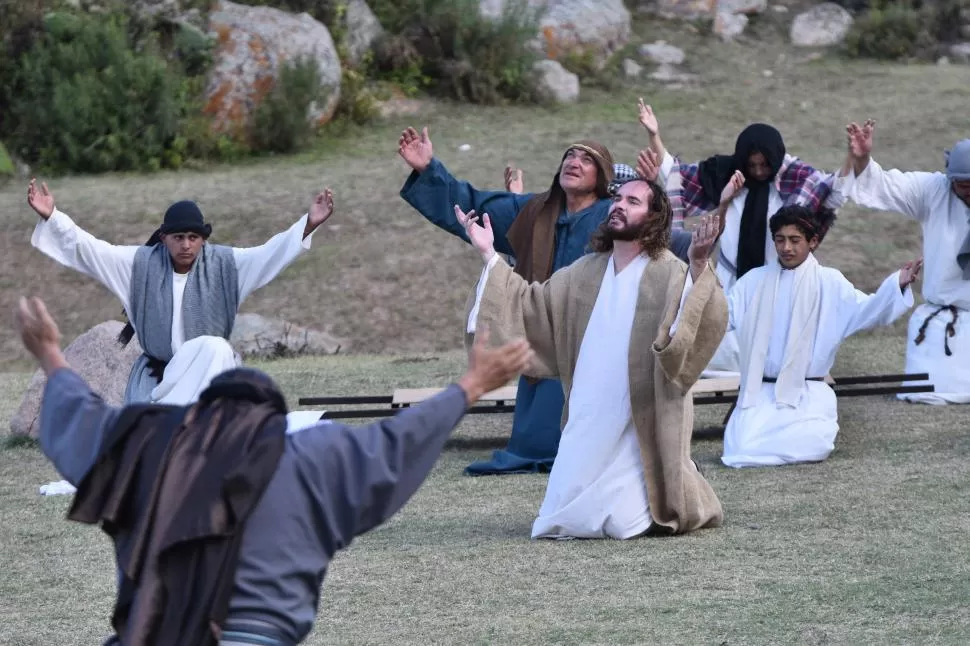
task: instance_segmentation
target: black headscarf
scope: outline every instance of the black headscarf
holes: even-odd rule
[[[737,254],[736,275],[738,279],[751,269],[764,265],[768,220],[768,210],[770,186],[780,168],[786,153],[784,142],[778,130],[766,124],[755,123],[744,129],[737,138],[734,155],[715,155],[699,164],[699,176],[706,200],[714,204],[719,204],[721,193],[735,171],[740,169],[745,177],[745,186],[748,190],[741,220]],[[749,156],[761,152],[772,170],[770,177],[764,181],[759,181],[750,176],[747,170]]]

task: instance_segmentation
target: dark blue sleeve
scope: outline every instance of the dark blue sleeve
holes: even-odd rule
[[[672,229],[669,248],[671,252],[684,262],[690,264],[688,253],[692,238],[691,232],[681,229]]]
[[[325,525],[320,533],[327,537],[326,550],[332,554],[350,544],[354,537],[383,523],[401,508],[422,484],[437,460],[449,435],[465,414],[467,403],[464,391],[458,385],[451,385],[437,396],[403,410],[394,416],[363,427],[352,427],[339,424],[323,424],[288,435],[288,440],[297,452],[303,479],[320,512],[319,519]]]
[[[122,410],[106,404],[101,397],[94,393],[83,379],[69,368],[60,368],[49,377],[44,390],[40,414],[40,444],[43,452],[52,462],[62,477],[76,487],[97,461],[107,434],[117,421]]]
[[[467,236],[454,214],[454,205],[458,204],[463,211],[475,210],[478,215],[489,214],[495,238],[494,246],[497,252],[514,256],[506,236],[515,218],[533,194],[518,194],[501,191],[479,191],[468,183],[455,179],[440,161],[435,158],[421,174],[413,170],[400,191],[401,197],[434,225],[468,242]]]

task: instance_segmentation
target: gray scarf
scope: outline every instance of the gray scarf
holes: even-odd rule
[[[169,252],[163,243],[139,248],[135,255],[130,292],[131,321],[144,353],[135,362],[130,373],[124,400],[125,404],[149,401],[152,391],[160,381],[151,374],[151,363],[167,363],[172,359],[173,277],[174,269]],[[238,275],[231,247],[206,243],[189,272],[182,300],[182,318],[185,341],[204,335],[218,336],[229,340],[238,308]]]
[[[959,181],[970,181],[970,138],[959,141],[950,151],[945,151],[946,171],[947,178],[952,182]],[[970,230],[966,236],[958,252],[956,260],[962,271],[964,280],[970,280]],[[970,216],[967,223],[970,224]]]

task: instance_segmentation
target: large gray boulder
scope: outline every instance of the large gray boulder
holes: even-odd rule
[[[335,354],[347,348],[348,343],[325,332],[304,328],[285,321],[273,320],[254,313],[237,314],[229,343],[244,358],[270,358],[299,355],[324,355]]]
[[[791,40],[794,45],[804,47],[826,47],[840,44],[844,41],[853,23],[853,19],[850,13],[839,5],[832,2],[826,2],[797,15],[792,24],[790,34]]]
[[[119,321],[106,321],[81,334],[63,352],[69,364],[109,405],[121,406],[132,364],[142,351],[136,337],[123,349],[116,338],[125,325]],[[19,407],[12,417],[10,428],[12,434],[37,438],[39,434],[38,418],[46,378],[42,370],[36,370]]]
[[[237,132],[246,125],[259,103],[274,86],[279,72],[285,62],[307,57],[318,62],[321,83],[326,90],[326,97],[322,104],[313,106],[308,117],[315,125],[323,125],[332,117],[340,97],[341,66],[333,39],[326,27],[306,13],[294,14],[265,6],[245,6],[224,0],[219,0],[209,15],[209,32],[217,41],[213,68],[207,81],[205,111],[212,116],[216,131]]]
[[[536,89],[542,100],[555,103],[573,103],[578,100],[580,88],[579,79],[577,75],[566,70],[557,60],[540,60],[534,66]]]
[[[347,33],[346,40],[347,55],[351,64],[358,65],[372,48],[373,44],[383,33],[382,27],[376,16],[364,0],[350,0],[347,4],[345,17]]]
[[[603,65],[609,57],[628,43],[631,35],[631,15],[622,0],[527,0],[530,7],[544,10],[541,18],[538,45],[548,58],[560,60],[568,56],[590,56],[596,65]],[[507,0],[480,0],[480,13],[484,16],[494,18],[501,16]]]

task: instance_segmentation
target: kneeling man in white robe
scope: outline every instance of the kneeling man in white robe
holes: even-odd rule
[[[716,238],[716,221],[709,217],[693,235],[690,268],[668,250],[671,210],[663,187],[639,177],[618,187],[607,219],[592,238],[593,252],[541,283],[527,283],[494,252],[488,214],[480,227],[474,214],[455,211],[486,265],[468,315],[469,332],[487,328],[497,341],[524,335],[537,354],[526,375],[561,378],[567,402],[561,440],[544,499],[532,529],[532,538],[631,538],[646,534],[678,534],[720,525],[724,515],[717,496],[691,459],[690,446],[693,422],[692,400],[688,392],[724,337],[727,319],[726,300],[707,258]]]
[[[897,169],[885,169],[871,157],[874,123],[870,120],[861,127],[854,123],[848,126],[850,149],[854,157],[853,171],[858,176],[847,196],[860,206],[899,213],[918,222],[922,230],[926,266],[921,291],[925,301],[914,310],[909,322],[905,373],[927,373],[935,391],[926,393],[901,393],[896,397],[913,402],[938,405],[953,404],[970,404],[970,139],[959,140],[947,154],[945,172],[902,171]]]
[[[314,230],[330,217],[334,207],[329,188],[316,197],[307,214],[286,231],[278,234],[261,246],[246,248],[229,247],[206,242],[211,232],[197,204],[188,200],[174,203],[166,211],[162,225],[143,246],[114,245],[96,238],[76,225],[68,215],[55,207],[54,197],[45,184],[38,186],[33,179],[28,186],[28,203],[40,217],[31,239],[32,245],[57,262],[99,281],[121,301],[130,322],[120,340],[124,345],[135,333],[144,353],[133,363],[124,398],[124,404],[143,402],[184,405],[195,402],[214,376],[241,363],[228,341],[239,306],[254,291],[267,284],[309,247]]]
[[[817,213],[799,205],[781,208],[768,222],[779,259],[746,273],[728,292],[729,329],[737,329],[742,359],[739,397],[725,430],[722,463],[733,468],[824,461],[832,451],[838,430],[836,395],[824,379],[830,371],[841,343],[855,332],[894,322],[914,304],[910,285],[918,276],[922,260],[911,261],[884,280],[877,293],[870,295],[857,290],[837,269],[821,266],[813,254],[836,216],[825,208]]]

